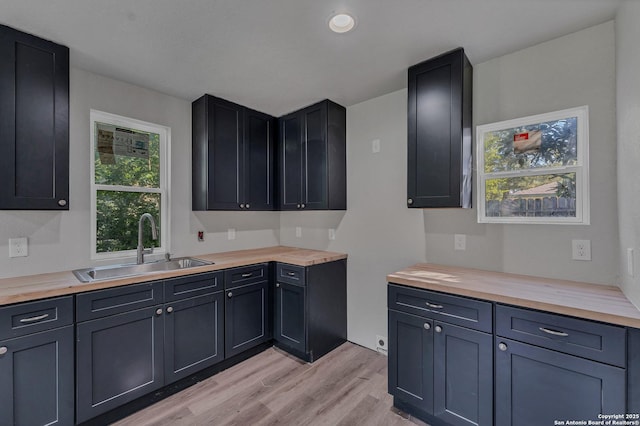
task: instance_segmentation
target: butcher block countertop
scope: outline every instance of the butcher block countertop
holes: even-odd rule
[[[198,258],[215,264],[179,270],[158,272],[143,275],[84,283],[80,282],[71,271],[60,272],[0,279],[0,306],[14,303],[77,293],[161,279],[219,270],[265,262],[276,261],[301,266],[310,266],[348,258],[346,254],[281,246],[192,256]]]
[[[617,287],[505,273],[431,264],[418,264],[387,276],[387,281],[392,283],[497,302],[625,326],[640,328],[640,312]]]

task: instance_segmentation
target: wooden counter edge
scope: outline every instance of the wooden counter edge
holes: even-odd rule
[[[561,292],[567,291],[571,293],[575,288],[567,287],[567,283],[597,287],[601,287],[603,291],[616,290],[616,301],[624,303],[624,310],[629,311],[632,315],[617,313],[598,311],[585,307],[576,306],[581,296],[577,291],[574,295],[574,306],[568,306],[560,303],[517,297],[496,292],[478,290],[470,288],[449,285],[442,283],[428,282],[419,278],[404,276],[405,272],[401,271],[387,275],[387,282],[417,288],[442,292],[449,294],[470,297],[488,301],[501,303],[597,321],[640,329],[640,311],[628,299],[620,289],[614,286],[610,286],[544,278],[489,271],[438,265],[419,264],[405,269],[410,270],[415,267],[428,268],[429,266],[445,268],[447,270],[459,269],[465,273],[481,272],[485,274],[496,274],[503,277],[523,277],[544,285],[548,288],[554,288]],[[614,311],[619,306],[611,306]]]

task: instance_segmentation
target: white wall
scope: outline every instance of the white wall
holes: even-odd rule
[[[640,3],[628,1],[621,5],[616,18],[616,58],[617,80],[618,170],[618,205],[620,252],[620,276],[621,288],[634,304],[640,307],[640,235],[640,179],[638,173],[640,162],[640,79],[638,75],[640,68],[640,50],[637,43],[640,38],[640,27],[637,23],[640,19]],[[627,248],[634,249],[634,276],[627,274]]]
[[[474,66],[474,125],[587,104],[590,108],[591,202],[592,225],[588,226],[476,224],[476,209],[406,209],[406,89],[347,108],[347,142],[348,208],[346,212],[290,212],[281,214],[281,244],[348,252],[348,339],[365,346],[375,347],[375,334],[386,335],[386,274],[421,261],[600,283],[615,284],[617,273],[616,161],[615,154],[615,46],[613,21]],[[571,261],[571,242],[572,238],[591,239],[593,262]],[[454,233],[467,234],[467,251],[453,251]],[[381,139],[382,149],[379,154],[371,154],[372,139]],[[328,241],[328,228],[337,228],[335,241]],[[295,238],[295,226],[302,227],[302,238]]]
[[[277,212],[251,212],[241,215],[224,212],[191,212],[191,103],[187,101],[76,69],[72,67],[70,77],[70,209],[66,212],[24,211],[0,211],[0,277],[5,277],[73,269],[90,265],[89,170],[89,110],[95,109],[172,127],[171,150],[171,251],[177,255],[204,253],[274,245],[278,244],[279,216]],[[22,258],[8,258],[8,238],[29,237],[29,256]],[[226,228],[237,228],[237,239],[231,242],[226,240]],[[203,244],[196,241],[197,230],[204,230],[207,234]]]

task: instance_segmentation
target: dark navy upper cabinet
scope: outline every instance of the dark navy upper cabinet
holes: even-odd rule
[[[407,203],[408,207],[426,208],[431,207],[471,207],[472,141],[471,129],[472,83],[472,68],[462,48],[460,48],[410,67],[408,71],[408,164]]]
[[[313,362],[346,341],[347,322],[346,303],[346,259],[306,267],[281,263],[276,264],[274,335],[275,345],[309,362]]]
[[[41,210],[69,210],[69,51],[67,47],[0,25],[0,125],[0,209]]]
[[[346,210],[346,108],[328,100],[326,100],[279,118],[278,172],[279,210]]]
[[[210,95],[205,95],[192,103],[192,210],[274,210],[274,151],[275,119],[268,115]]]
[[[0,390],[0,425],[74,425],[74,351],[73,312],[72,297],[67,296],[48,300],[25,303],[0,308]]]

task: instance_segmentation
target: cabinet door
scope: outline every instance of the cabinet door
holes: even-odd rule
[[[163,383],[163,308],[156,306],[102,318],[77,324],[76,335],[77,421],[82,422],[105,412],[161,387]]]
[[[225,303],[225,359],[236,355],[269,339],[268,312],[268,280],[226,290]]]
[[[68,210],[69,178],[69,48],[0,25],[0,55],[3,59],[0,63],[0,142],[0,209],[49,210]]]
[[[244,186],[244,204],[246,210],[273,210],[275,206],[274,201],[274,118],[265,114],[245,108],[244,119],[244,162],[243,166]]]
[[[73,425],[74,419],[73,325],[62,328],[43,332],[1,342],[0,347],[8,351],[0,356],[0,425]]]
[[[305,287],[297,285],[281,282],[276,282],[276,289],[275,331],[275,340],[280,343],[298,351],[302,353],[307,353],[307,330],[305,304]]]
[[[302,164],[302,209],[327,209],[328,203],[328,168],[327,145],[327,105],[325,101],[302,110],[302,118],[303,126],[302,139],[303,143],[302,148],[303,159]]]
[[[178,380],[214,364],[224,359],[224,334],[223,292],[217,293],[174,302],[166,305],[164,350],[165,362],[165,384]]]
[[[435,322],[434,345],[434,415],[452,425],[492,425],[493,419],[493,357],[492,353],[493,343],[492,335],[485,333],[445,323]]]
[[[554,424],[554,420],[597,420],[600,413],[625,413],[625,370],[620,368],[534,346],[496,337],[495,362],[496,426],[517,426]]]
[[[303,171],[302,164],[302,118],[300,113],[292,113],[279,119],[279,159],[278,163],[279,171],[278,179],[279,183],[279,206],[280,210],[295,210],[300,209],[302,198],[302,175]]]
[[[433,337],[433,324],[432,320],[390,310],[388,314],[389,351],[388,372],[388,379],[389,393],[395,397],[429,414],[433,413],[434,376]]]
[[[208,97],[207,111],[208,129],[208,150],[207,157],[208,165],[207,210],[239,210],[243,199],[243,177],[241,172],[243,144],[243,107],[216,97]]]
[[[408,207],[470,207],[471,151],[471,68],[461,48],[411,67],[408,73],[408,197]]]

